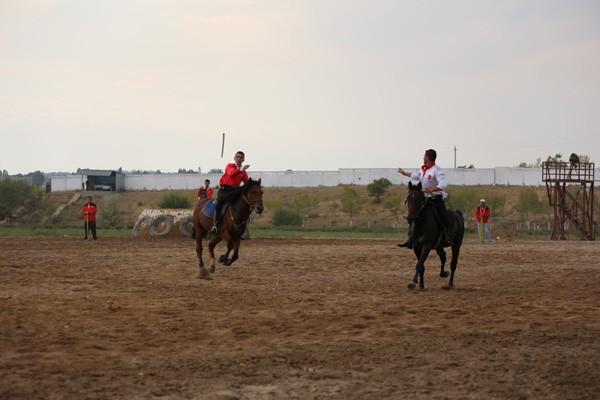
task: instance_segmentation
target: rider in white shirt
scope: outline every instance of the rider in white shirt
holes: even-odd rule
[[[398,172],[405,176],[410,177],[412,180],[421,182],[425,196],[429,198],[428,201],[431,201],[435,208],[442,226],[445,237],[445,246],[451,246],[452,244],[448,229],[449,223],[446,206],[444,201],[447,196],[446,190],[447,186],[447,181],[444,171],[435,162],[437,155],[436,151],[432,149],[427,149],[423,157],[423,161],[424,165],[418,170],[412,173],[407,172],[401,168],[398,169]],[[413,248],[412,231],[412,227],[409,227],[409,239],[405,243],[397,245],[401,247]]]

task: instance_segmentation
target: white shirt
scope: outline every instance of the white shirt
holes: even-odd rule
[[[447,187],[447,182],[445,174],[443,170],[435,163],[431,168],[427,169],[424,174],[422,169],[417,170],[411,175],[411,179],[415,181],[420,181],[422,185],[423,189],[430,188],[437,187],[441,190],[433,192],[425,193],[426,197],[436,196],[441,195],[444,199],[448,196],[445,190]]]

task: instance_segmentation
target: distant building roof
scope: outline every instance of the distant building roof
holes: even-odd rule
[[[77,174],[78,175],[100,176],[111,176],[114,174],[120,173],[119,172],[112,170],[102,170],[82,169],[78,169]]]

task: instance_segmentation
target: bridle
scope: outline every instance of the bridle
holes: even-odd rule
[[[248,204],[250,211],[247,218],[242,222],[238,224],[237,222],[236,224],[236,218],[233,214],[233,210],[232,212],[233,207],[229,204],[229,213],[233,223],[234,229],[234,230],[246,224],[249,219],[250,219],[251,213],[254,209],[256,204],[257,203],[261,201],[261,199],[253,199],[249,200],[244,192],[242,192],[242,197],[246,204]],[[248,192],[250,192],[251,188],[250,189],[249,187]],[[259,189],[260,191],[260,186]]]
[[[410,190],[406,200],[405,201],[405,205],[407,205],[409,198],[414,197],[412,198],[416,197],[412,194],[419,192],[421,192],[421,196],[422,196],[421,200],[421,204],[419,208],[413,217],[408,217],[407,219],[410,223],[419,216],[419,215],[425,206],[427,198],[422,193],[420,190],[411,189],[413,190]]]

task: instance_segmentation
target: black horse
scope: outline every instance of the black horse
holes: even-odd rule
[[[409,192],[405,202],[408,213],[407,219],[412,231],[413,246],[414,252],[418,260],[414,277],[408,285],[408,289],[415,289],[419,277],[419,287],[424,290],[424,280],[425,262],[431,250],[435,249],[441,261],[440,277],[448,277],[448,272],[444,269],[446,261],[446,253],[444,249],[444,236],[443,229],[433,205],[429,204],[428,199],[423,192],[421,183],[414,185],[409,181]],[[444,289],[453,289],[453,280],[464,235],[464,219],[462,213],[458,210],[448,210],[449,232],[452,243],[452,257],[450,265],[450,278],[448,284]]]
[[[242,236],[246,230],[246,224],[253,210],[260,214],[263,210],[261,179],[255,180],[250,179],[245,185],[235,189],[228,204],[224,206],[222,210],[224,214],[219,227],[218,232],[210,242],[208,248],[210,255],[209,267],[211,272],[215,272],[215,257],[214,250],[216,245],[222,240],[227,241],[227,251],[219,258],[219,262],[229,266],[238,259],[240,243]],[[201,199],[195,207],[193,212],[194,232],[196,244],[196,251],[199,262],[200,274],[200,279],[212,279],[205,267],[202,257],[202,241],[205,234],[211,230],[213,223],[214,204],[211,199]],[[229,254],[233,250],[232,258],[229,258]]]

